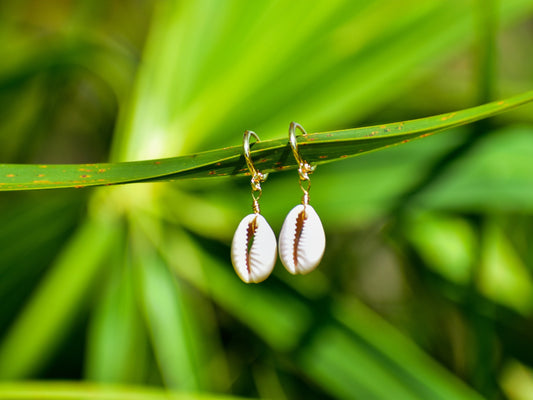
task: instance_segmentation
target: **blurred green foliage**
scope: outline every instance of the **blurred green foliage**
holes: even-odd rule
[[[349,160],[320,166],[313,176],[312,203],[323,220],[329,244],[320,268],[308,276],[291,276],[278,264],[272,277],[261,285],[244,285],[234,273],[229,260],[229,244],[236,225],[250,208],[248,179],[126,185],[121,187],[0,194],[0,224],[0,398],[175,398],[160,388],[190,393],[193,398],[230,398],[216,395],[285,399],[529,399],[533,385],[533,355],[529,343],[533,329],[532,232],[533,122],[531,105],[519,110],[445,134]],[[533,5],[530,0],[424,0],[246,1],[38,1],[0,2],[0,160],[4,163],[51,163],[121,161],[173,156],[240,143],[244,129],[255,129],[263,139],[282,137],[290,120],[296,120],[312,132],[409,119],[455,110],[532,89]],[[261,210],[276,232],[300,195],[294,171],[273,174],[264,185]]]

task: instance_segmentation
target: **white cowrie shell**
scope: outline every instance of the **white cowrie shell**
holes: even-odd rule
[[[269,276],[273,269],[276,261],[277,249],[276,237],[272,229],[264,217],[259,214],[248,214],[239,224],[233,238],[231,252],[232,263],[237,274],[245,283],[258,283],[264,280]]]
[[[312,206],[300,204],[293,208],[287,216],[282,227],[279,238],[279,253],[282,263],[291,274],[305,274],[310,272],[317,267],[321,260],[325,250],[325,234],[322,224],[318,215]]]

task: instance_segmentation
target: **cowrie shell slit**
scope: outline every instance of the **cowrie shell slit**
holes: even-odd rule
[[[277,246],[275,234],[266,220],[262,215],[253,213],[245,216],[238,226],[233,238],[231,250],[231,255],[232,263],[237,274],[245,283],[258,283],[266,279],[271,273],[275,265],[277,254]]]
[[[323,256],[325,249],[325,234],[322,224],[318,215],[312,206],[300,204],[295,207],[290,211],[285,220],[282,227],[279,238],[279,253],[282,263],[291,274],[307,274],[317,267]]]

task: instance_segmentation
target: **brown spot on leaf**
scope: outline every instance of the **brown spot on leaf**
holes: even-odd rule
[[[457,114],[455,113],[451,113],[451,114],[443,116],[442,118],[441,116],[441,121],[445,121],[451,118],[452,118]]]

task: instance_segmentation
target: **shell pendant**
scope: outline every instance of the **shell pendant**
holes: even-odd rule
[[[275,235],[272,229],[264,217],[257,213],[245,216],[238,226],[233,238],[231,250],[231,255],[232,263],[237,274],[245,283],[258,283],[264,280],[269,276],[273,269],[276,261],[277,253],[277,245]]]
[[[322,224],[318,215],[311,205],[300,204],[293,208],[286,217],[281,230],[279,240],[279,253],[282,263],[291,274],[307,274],[317,267],[323,256],[325,249],[325,234]]]

